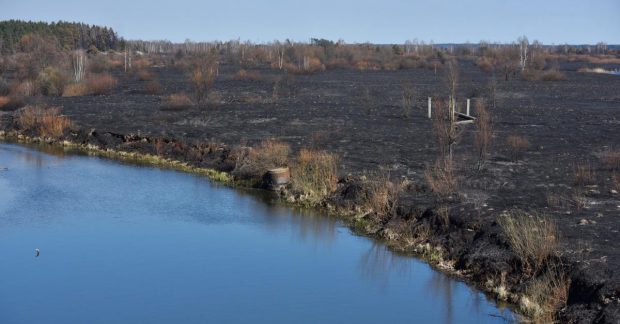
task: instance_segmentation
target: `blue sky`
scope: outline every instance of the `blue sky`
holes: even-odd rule
[[[176,0],[163,2],[143,0],[0,0],[0,19],[18,19],[52,21],[61,20],[76,21],[110,26],[127,39],[168,39],[174,41],[189,39],[197,41],[241,39],[262,42],[288,38],[305,42],[311,37],[320,37],[334,40],[343,39],[348,42],[401,43],[410,38],[438,43],[455,42],[477,42],[481,40],[511,42],[521,35],[527,35],[530,40],[537,39],[547,44],[574,44],[603,42],[620,45],[620,0],[577,1],[573,0],[523,0],[519,1],[495,0],[446,1],[388,0],[377,1],[359,0],[217,0]]]

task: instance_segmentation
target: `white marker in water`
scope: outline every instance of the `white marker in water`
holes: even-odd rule
[[[35,248],[35,257],[38,257],[40,254],[40,250],[37,248]]]

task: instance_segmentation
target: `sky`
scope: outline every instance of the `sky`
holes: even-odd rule
[[[157,40],[164,39],[179,42],[186,40],[203,41],[240,39],[261,42],[288,39],[307,42],[311,37],[335,40],[342,39],[349,43],[400,43],[415,39],[437,43],[476,43],[482,40],[493,42],[511,42],[525,34],[531,41],[538,40],[546,44],[593,44],[600,41],[610,44],[620,44],[620,0],[518,0],[471,0],[467,1],[427,0],[258,0],[178,0],[166,1],[144,0],[0,0],[0,20],[13,19],[44,21],[75,21],[112,27],[121,36],[127,39]]]

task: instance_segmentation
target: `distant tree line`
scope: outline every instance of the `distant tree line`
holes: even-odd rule
[[[23,37],[32,34],[40,36],[54,38],[58,43],[59,49],[71,50],[80,49],[85,49],[93,51],[106,51],[111,49],[118,50],[124,48],[124,40],[118,37],[117,33],[111,28],[81,23],[60,21],[51,23],[14,20],[8,20],[4,21],[0,21],[0,51],[5,53],[19,50],[18,46]]]

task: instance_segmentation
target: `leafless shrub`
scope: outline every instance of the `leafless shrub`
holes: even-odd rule
[[[478,169],[482,168],[485,162],[490,151],[492,138],[492,133],[493,133],[490,115],[486,107],[486,106],[482,100],[478,100],[475,105],[477,114],[477,118],[476,123],[478,131],[475,135],[474,142],[478,156]]]
[[[506,141],[508,145],[509,152],[514,160],[518,160],[523,154],[530,146],[530,142],[526,138],[516,135],[508,136]]]
[[[459,134],[455,122],[453,111],[448,104],[438,99],[434,106],[432,120],[434,133],[437,139],[440,157],[451,160],[452,154],[452,146],[456,143]]]
[[[412,84],[404,84],[402,87],[401,106],[403,111],[403,115],[405,118],[409,118],[414,107],[415,97],[415,91]]]
[[[337,169],[338,157],[334,154],[323,151],[316,150],[302,149],[299,153],[296,163],[292,170],[292,184],[293,190],[306,196],[309,203],[316,204],[323,200],[327,196],[336,189],[337,179]]]
[[[214,52],[210,52],[205,54],[201,53],[196,55],[192,60],[190,65],[191,71],[189,77],[190,82],[193,87],[196,101],[198,104],[202,103],[205,98],[207,100],[208,94],[213,86],[218,69],[217,60],[217,54]]]
[[[529,213],[519,210],[514,210],[506,214],[501,215],[498,219],[498,223],[501,227],[511,248],[519,259],[525,273],[532,275],[538,272],[556,250],[557,244],[557,233],[555,224],[551,218],[534,213]]]
[[[488,92],[488,97],[490,104],[493,109],[496,109],[498,104],[497,91],[497,81],[494,76],[492,76],[489,81],[487,88]]]
[[[432,191],[441,198],[447,198],[457,193],[459,184],[458,178],[452,162],[450,159],[444,158],[439,158],[434,164],[426,169],[425,174],[425,180]]]

